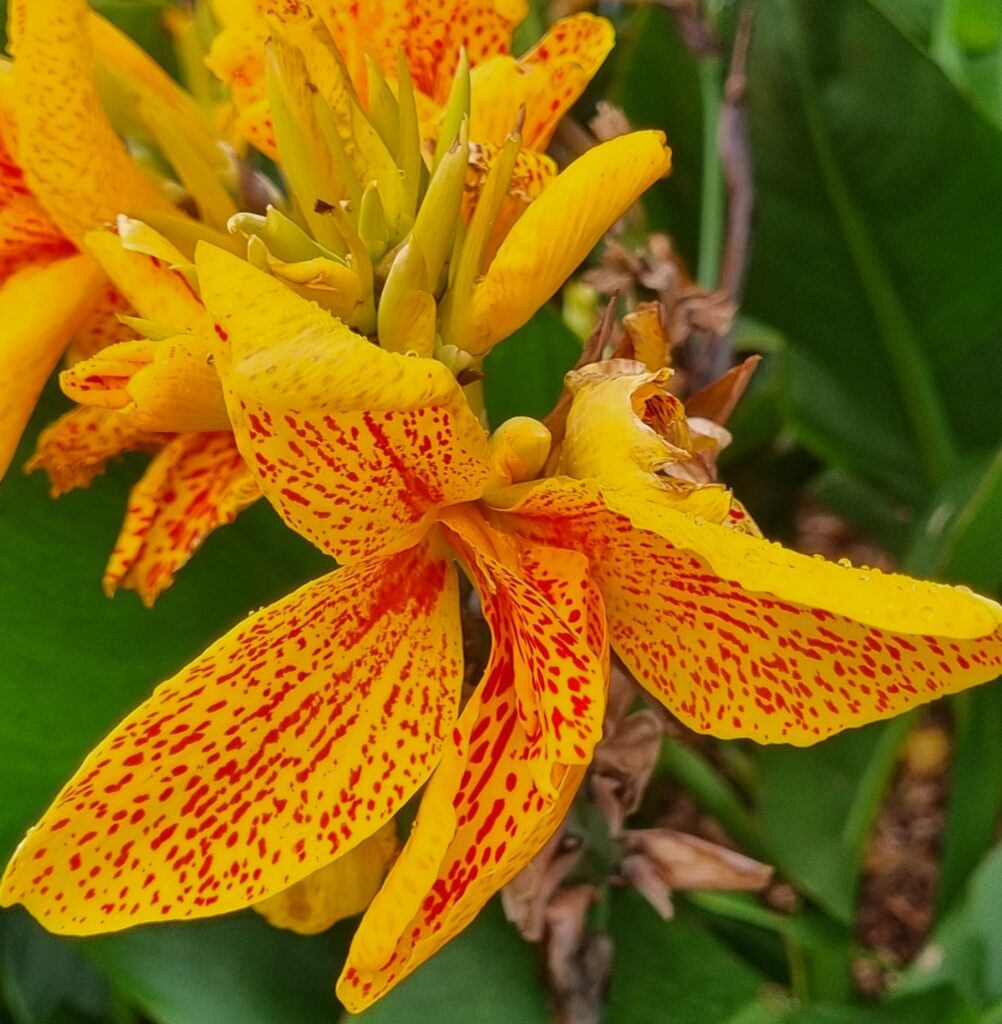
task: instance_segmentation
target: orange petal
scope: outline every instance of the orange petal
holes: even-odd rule
[[[156,456],[130,494],[125,520],[104,574],[103,585],[109,597],[120,587],[136,590],[146,605],[151,607],[158,596],[172,584],[175,576],[214,529],[230,523],[261,495],[255,479],[245,463],[230,432],[184,434],[168,442]]]
[[[291,527],[344,563],[412,543],[430,527],[440,508],[479,497],[488,476],[486,437],[451,372],[440,361],[387,352],[354,333],[340,321],[245,262],[212,247],[203,245],[196,256],[203,297],[226,341],[216,358],[237,438],[246,459],[258,475],[262,490]]]
[[[693,519],[673,509],[580,482],[556,479],[514,492],[508,525],[540,542],[589,552],[592,573],[605,598],[613,646],[641,683],[692,728],[724,737],[748,736],[760,742],[813,743],[840,730],[894,715],[938,697],[990,680],[1002,672],[1002,607],[970,591],[837,564],[795,553],[731,527]]]
[[[318,579],[244,621],[153,694],[95,749],[17,851],[4,876],[0,897],[5,906],[19,901],[52,932],[90,934],[152,921],[201,917],[247,907],[289,887],[375,833],[426,780],[453,728],[462,671],[457,582],[452,567],[420,546],[390,557],[345,568]]]
[[[4,397],[0,405],[0,478],[10,465],[22,433],[48,377],[56,365],[71,337],[87,318],[106,285],[97,266],[84,254],[41,265],[26,265],[0,285],[0,362],[6,383]]]
[[[164,438],[139,429],[110,410],[87,407],[77,407],[60,417],[40,434],[34,454],[25,467],[26,473],[42,469],[48,474],[51,494],[53,498],[78,488],[89,486],[95,477],[103,472],[109,459],[130,451],[155,451],[163,444]]]
[[[556,649],[569,647],[568,634],[576,634],[576,644],[584,646],[590,615],[581,607],[572,627],[563,626],[557,648],[550,648],[536,633],[554,636],[545,622],[565,612],[565,601],[581,598],[577,559],[543,565],[541,556],[533,574],[556,604],[549,607],[536,596],[526,603],[524,589],[510,586],[515,576],[503,568],[488,580],[497,591],[485,590],[485,609],[496,631],[494,648],[482,683],[464,708],[440,765],[430,781],[409,840],[359,926],[337,989],[340,1000],[353,1012],[361,1011],[442,947],[474,918],[486,901],[522,869],[550,838],[565,816],[585,771],[583,765],[558,765],[543,789],[532,766],[540,764],[547,735],[543,729],[529,736],[521,709],[520,672],[538,673]],[[580,698],[590,700],[598,719],[591,732],[580,736],[582,747],[590,750],[599,737],[605,698],[605,680],[588,671],[582,672]],[[473,554],[480,567],[499,564]],[[592,635],[602,635],[598,625]]]
[[[86,0],[16,0],[11,9],[11,32],[16,57],[14,73],[19,159],[28,185],[66,236],[79,242],[86,232],[114,220],[118,213],[138,214],[146,210],[174,210],[123,146],[103,111],[93,75],[94,56],[89,29],[89,12]]]
[[[558,123],[581,95],[614,45],[614,29],[607,19],[584,13],[558,20],[535,47],[518,60],[504,56],[488,60],[473,70],[471,81],[471,137],[478,141],[500,145],[512,129],[522,107],[526,110],[522,144],[529,150],[545,150]]]

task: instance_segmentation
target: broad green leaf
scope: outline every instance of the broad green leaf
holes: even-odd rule
[[[561,392],[564,374],[574,365],[581,353],[580,342],[551,305],[546,305],[523,327],[492,350],[485,361],[484,391],[489,423],[493,428],[512,416],[523,415],[542,418],[551,411]]]
[[[272,927],[256,914],[250,911],[195,923],[146,926],[122,934],[78,941],[78,948],[107,974],[117,988],[157,1024],[332,1024],[340,1010],[333,986],[343,963],[351,931],[350,925],[339,925],[322,935],[306,937]]]
[[[45,401],[0,489],[0,616],[3,622],[3,656],[0,671],[0,856],[5,860],[27,827],[38,817],[87,752],[121,717],[144,699],[155,687],[251,610],[282,596],[332,564],[283,525],[263,500],[229,526],[214,533],[152,610],[145,609],[133,592],[122,592],[111,601],[101,592],[101,574],[125,511],[129,486],[137,477],[146,457],[115,464],[88,489],[50,500],[44,474],[23,475],[20,471],[39,428],[64,407],[58,399]]]
[[[764,986],[763,977],[697,923],[693,917],[680,913],[672,920],[664,921],[632,890],[613,892],[610,929],[615,946],[615,960],[606,1019],[617,1024],[649,1024],[653,1021],[670,1020],[672,1024],[734,1024],[745,1019],[762,1019],[747,1015],[759,1002]]]
[[[877,1006],[855,1005],[822,1005],[810,1006],[785,1018],[783,1024],[979,1024],[979,1017],[953,989],[940,988],[920,996],[904,999],[891,999]]]
[[[406,1021],[456,1024],[546,1024],[550,1021],[543,988],[538,978],[536,949],[523,941],[513,927],[505,921],[498,901],[494,899],[468,928],[373,1007],[359,1016],[344,1015],[344,1024],[357,1020],[362,1024],[401,1024]]]
[[[946,478],[958,451],[994,447],[1002,431],[1002,408],[994,392],[1002,371],[1002,291],[997,287],[998,239],[1002,230],[1002,134],[971,107],[932,60],[867,0],[759,0],[749,74],[749,101],[759,198],[757,230],[747,290],[747,311],[781,328],[791,346],[789,399],[800,435],[820,456],[891,489],[901,498],[922,497]]]

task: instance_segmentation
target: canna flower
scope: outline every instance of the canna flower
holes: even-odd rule
[[[487,439],[453,374],[437,359],[382,350],[279,282],[229,254],[203,245],[195,258],[201,295],[219,330],[215,363],[240,450],[285,522],[342,566],[250,617],[161,687],[90,755],[16,853],[2,882],[2,901],[22,903],[51,931],[83,935],[153,921],[201,917],[267,901],[268,916],[286,923],[330,883],[352,885],[360,872],[347,858],[370,842],[383,867],[389,863],[384,830],[404,803],[425,786],[413,829],[361,920],[337,989],[342,1002],[355,1012],[370,1004],[453,937],[545,845],[568,809],[601,733],[611,645],[646,689],[693,728],[723,736],[803,745],[992,678],[1002,670],[1002,607],[971,592],[797,555],[759,537],[727,490],[702,483],[692,469],[703,442],[665,386],[666,374],[631,361],[612,361],[576,374],[556,475],[539,478],[550,456],[550,437],[536,420],[509,421]],[[459,700],[463,676],[457,566],[477,589],[494,642],[484,676],[464,704]],[[369,896],[371,875],[345,898]]]
[[[53,5],[44,0],[30,5],[23,1],[10,7],[10,33],[18,58],[14,64],[0,62],[0,355],[5,370],[6,392],[0,411],[0,477],[5,473],[44,384],[74,337],[76,351],[85,353],[119,333],[116,314],[122,310],[121,301],[81,244],[84,233],[122,210],[162,211],[170,206],[122,147],[105,119],[91,116],[97,104],[96,88],[77,60],[61,60],[63,44],[75,33],[81,48],[95,49],[109,62],[125,54],[136,64],[131,44],[99,17],[49,18]],[[40,76],[59,84],[59,98],[38,89]],[[44,35],[30,29],[42,21],[46,26]],[[63,149],[59,157],[52,159],[56,147]]]
[[[389,0],[368,4],[338,0],[303,3],[298,0],[214,0],[213,7],[222,29],[213,44],[208,65],[231,88],[241,127],[249,140],[269,156],[278,155],[267,89],[266,46],[276,27],[291,25],[338,51],[350,81],[368,110],[378,107],[388,81],[396,88],[402,54],[413,82],[424,139],[435,149],[461,62],[465,59],[472,69],[471,138],[488,147],[501,147],[521,107],[525,107],[524,146],[531,151],[543,153],[559,121],[583,92],[613,46],[613,28],[606,19],[583,13],[558,21],[530,51],[518,60],[511,55],[512,31],[530,12],[526,0],[444,0],[419,7],[409,0]]]
[[[54,496],[90,483],[112,457],[138,449],[154,456],[134,490],[103,582],[109,595],[119,586],[135,587],[150,604],[207,534],[260,495],[233,442],[221,396],[199,421],[161,413],[168,398],[193,390],[184,373],[199,371],[191,339],[212,326],[191,287],[174,268],[189,265],[195,239],[206,236],[227,243],[226,221],[238,208],[228,189],[236,173],[225,148],[217,144],[198,107],[140,48],[88,8],[84,0],[24,0],[10,8],[15,60],[3,75],[5,218],[11,264],[17,270],[0,297],[12,304],[0,351],[7,359],[15,398],[6,405],[0,426],[0,467],[5,469],[37,395],[72,337],[63,380],[71,397],[96,387],[96,378],[88,378],[94,359],[110,364],[126,345],[135,372],[137,310],[153,328],[188,344],[188,362],[174,361],[168,373],[145,373],[144,404],[157,398],[157,416],[124,398],[76,408],[44,430],[27,470],[46,470]],[[178,181],[158,180],[125,149],[119,134],[128,134],[136,149],[155,148],[175,171]],[[139,229],[122,214],[142,215],[189,249],[187,256],[164,238]],[[182,214],[170,195],[198,208],[199,221]]]
[[[268,116],[291,197],[259,214],[239,212],[213,188],[206,168],[188,174],[201,209],[208,211],[211,228],[224,223],[232,237],[224,243],[294,292],[314,301],[385,349],[438,357],[457,374],[476,379],[483,354],[522,324],[553,294],[609,227],[650,183],[668,170],[665,149],[655,133],[637,133],[596,149],[551,180],[523,226],[517,223],[529,201],[523,181],[526,131],[539,141],[539,127],[514,111],[507,133],[471,187],[469,130],[480,90],[463,61],[456,62],[442,123],[454,133],[442,151],[423,151],[415,91],[407,62],[399,64],[395,97],[384,83],[380,102],[363,111],[346,69],[349,61],[317,38],[315,20],[296,20],[291,7],[276,13],[268,40],[257,39],[255,51],[265,67]],[[86,234],[86,245],[137,315],[128,321],[142,336],[111,345],[62,373],[62,390],[81,405],[43,435],[29,468],[47,468],[56,492],[88,483],[113,453],[136,448],[160,451],[131,496],[126,523],[104,574],[106,592],[129,585],[151,604],[210,530],[231,520],[261,494],[233,441],[221,392],[210,364],[215,332],[197,294],[197,282],[176,226],[119,216],[113,226]],[[550,43],[570,45],[570,34]]]

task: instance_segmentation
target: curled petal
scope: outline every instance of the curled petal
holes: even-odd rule
[[[93,51],[88,22],[89,12],[86,0],[16,0],[11,11],[11,35],[15,46],[14,95],[16,100],[19,159],[28,185],[66,236],[79,242],[87,232],[114,220],[119,213],[137,214],[147,210],[174,210],[121,144],[103,110],[93,76]]]
[[[78,488],[89,486],[95,477],[104,471],[108,460],[130,451],[155,451],[163,445],[164,437],[137,428],[113,412],[105,409],[80,406],[63,415],[40,433],[34,454],[25,467],[26,472],[44,470],[49,478],[51,494],[54,498]]]
[[[172,584],[176,574],[213,530],[233,522],[237,515],[261,496],[255,478],[246,466],[230,432],[184,434],[167,442],[130,493],[125,520],[104,574],[103,585],[109,597],[119,588],[136,589],[146,606],[152,606],[158,596]]]
[[[487,60],[474,69],[471,80],[471,137],[478,141],[500,145],[511,130],[524,107],[523,145],[530,150],[545,150],[558,123],[584,91],[614,45],[614,29],[609,21],[586,12],[558,20],[534,47],[519,60],[504,55]]]
[[[57,260],[49,264],[24,266],[0,285],[0,365],[7,383],[3,401],[0,405],[0,477],[9,466],[25,426],[45,384],[72,336],[86,320],[105,287],[104,279],[96,265],[84,254]]]
[[[670,370],[649,371],[639,362],[612,358],[568,373],[567,383],[574,396],[567,418],[559,471],[576,479],[594,479],[606,488],[632,494],[720,524],[728,518],[733,500],[728,489],[711,483],[703,459],[716,451],[723,429],[707,421],[687,421],[683,403],[666,389]]]
[[[612,645],[641,683],[691,728],[721,736],[808,745],[838,731],[894,715],[938,697],[993,679],[1002,672],[1002,607],[969,591],[804,556],[725,525],[696,520],[670,508],[580,482],[554,480],[513,491],[508,526],[545,544],[561,544],[590,553],[591,571],[606,601]]]
[[[547,741],[543,730],[527,735],[515,677],[546,645],[532,643],[532,625],[540,625],[541,615],[564,610],[563,602],[577,590],[573,570],[569,579],[547,566],[536,577],[552,581],[555,604],[548,609],[524,605],[525,623],[517,638],[504,636],[501,616],[495,621],[495,646],[482,683],[467,703],[423,798],[411,836],[359,926],[337,989],[340,1000],[353,1013],[365,1008],[442,947],[474,918],[489,898],[516,875],[549,840],[565,816],[585,771],[583,765],[557,766],[543,789],[532,767],[541,760],[540,745]],[[586,674],[589,690],[578,694],[594,702],[598,726],[579,740],[589,750],[599,738],[605,697],[604,682]],[[590,615],[583,611],[572,627],[580,643],[590,635],[601,647],[601,628],[589,629]],[[498,588],[509,586],[511,576],[501,571],[496,578]],[[514,588],[493,607],[516,599]]]
[[[93,357],[78,363],[61,374],[60,381],[64,393],[81,404],[113,409],[138,428],[158,432],[194,432],[228,430],[229,421],[219,379],[213,367],[208,347],[201,338],[183,335],[161,341],[139,340],[122,342],[103,349]]]
[[[453,568],[421,547],[336,571],[249,617],[153,694],[149,700],[124,720],[93,752],[18,848],[0,887],[2,905],[21,902],[52,932],[89,935],[152,921],[201,917],[246,907],[282,891],[374,834],[426,780],[452,730],[462,672],[457,585]]]
[[[348,852],[289,888],[256,905],[254,909],[276,927],[286,928],[301,934],[315,934],[325,931],[338,921],[362,912],[367,907],[378,890],[399,848],[395,821],[389,821],[381,829]]]
[[[441,507],[478,498],[488,477],[486,437],[450,370],[436,360],[387,352],[365,340],[325,311],[244,262],[209,246],[202,246],[197,261],[203,296],[225,340],[216,357],[238,443],[266,495],[290,526],[343,563],[411,543],[429,529]]]
[[[473,295],[470,330],[461,347],[480,354],[521,326],[550,298],[590,252],[603,235],[649,186],[667,173],[671,162],[663,133],[650,131],[627,134],[592,148],[563,171],[530,206],[512,228]],[[569,220],[567,210],[579,211]]]

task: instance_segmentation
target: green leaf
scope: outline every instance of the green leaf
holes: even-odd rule
[[[801,437],[821,456],[908,499],[928,493],[948,476],[957,451],[995,446],[1002,431],[1002,407],[993,392],[1002,372],[1002,294],[996,284],[997,240],[1002,230],[1002,134],[969,105],[934,62],[868,1],[760,0],[749,70],[749,100],[759,199],[757,232],[747,290],[747,311],[779,327],[791,343],[790,402]]]
[[[71,942],[59,939],[45,932],[24,912],[18,909],[0,913],[0,990],[12,1015],[19,1024],[54,1024],[58,1021],[75,1019],[108,1020],[111,1014],[112,996],[107,981],[80,953]]]
[[[779,867],[837,920],[849,926],[854,915],[859,866],[872,822],[894,767],[900,747],[912,723],[909,715],[890,722],[847,731],[817,746],[803,749],[781,746],[765,747],[758,753],[760,794],[759,813],[763,832],[780,859]]]
[[[920,996],[906,999],[889,1000],[878,1006],[850,1005],[837,1006],[819,1005],[808,1007],[784,1019],[784,1024],[978,1024],[978,1016],[953,989],[941,988]]]
[[[655,184],[643,197],[652,228],[669,232],[683,257],[694,267],[699,249],[700,231],[699,216],[703,167],[703,118],[697,62],[681,38],[676,22],[669,12],[657,4],[642,6],[627,23],[618,28],[617,45],[610,57],[612,72],[608,98],[623,109],[634,129],[659,127],[667,130],[672,151],[672,171],[669,177]]]
[[[970,879],[963,899],[937,926],[928,945],[928,955],[921,955],[902,977],[896,990],[903,994],[927,991],[949,983],[962,991],[971,1003],[980,1008],[995,1007],[1002,999],[1002,930],[999,926],[999,908],[1002,904],[1002,847],[996,847]],[[985,1020],[998,1020],[997,1016],[991,1015]]]
[[[758,1003],[763,980],[759,974],[698,924],[692,916],[681,912],[672,920],[664,921],[634,891],[613,892],[610,931],[615,944],[615,960],[606,1019],[617,1024],[648,1024],[656,1020],[670,1020],[672,1024],[736,1024],[740,1021],[762,1019],[748,1014]]]
[[[87,752],[121,717],[144,699],[160,681],[173,673],[251,610],[276,599],[332,566],[330,561],[284,526],[266,502],[259,502],[233,525],[214,532],[152,611],[144,608],[134,593],[124,592],[108,601],[99,582],[126,508],[128,489],[147,460],[142,457],[115,464],[88,489],[51,501],[43,474],[23,475],[19,470],[33,446],[29,440],[23,446],[0,488],[0,614],[4,625],[4,656],[0,674],[0,764],[3,781],[0,803],[0,854],[5,860],[27,827],[38,817]],[[28,432],[31,439],[63,404],[50,395]]]
[[[357,1021],[366,1024],[400,1024],[405,1021],[462,1024],[547,1024],[549,1020],[543,988],[538,979],[535,948],[523,941],[515,930],[504,919],[499,902],[494,899],[472,924],[440,952],[369,1010],[358,1016],[345,1015],[344,1022]]]
[[[340,1009],[333,989],[347,950],[352,927],[342,924],[319,936],[302,936],[272,927],[256,914],[250,911],[195,923],[146,926],[123,934],[78,941],[79,949],[110,977],[118,989],[157,1024],[331,1024]]]
[[[547,304],[523,327],[492,350],[485,360],[484,392],[489,421],[493,428],[512,416],[521,415],[543,418],[551,411],[561,392],[564,374],[571,369],[581,353],[581,343],[563,321],[553,306]]]

